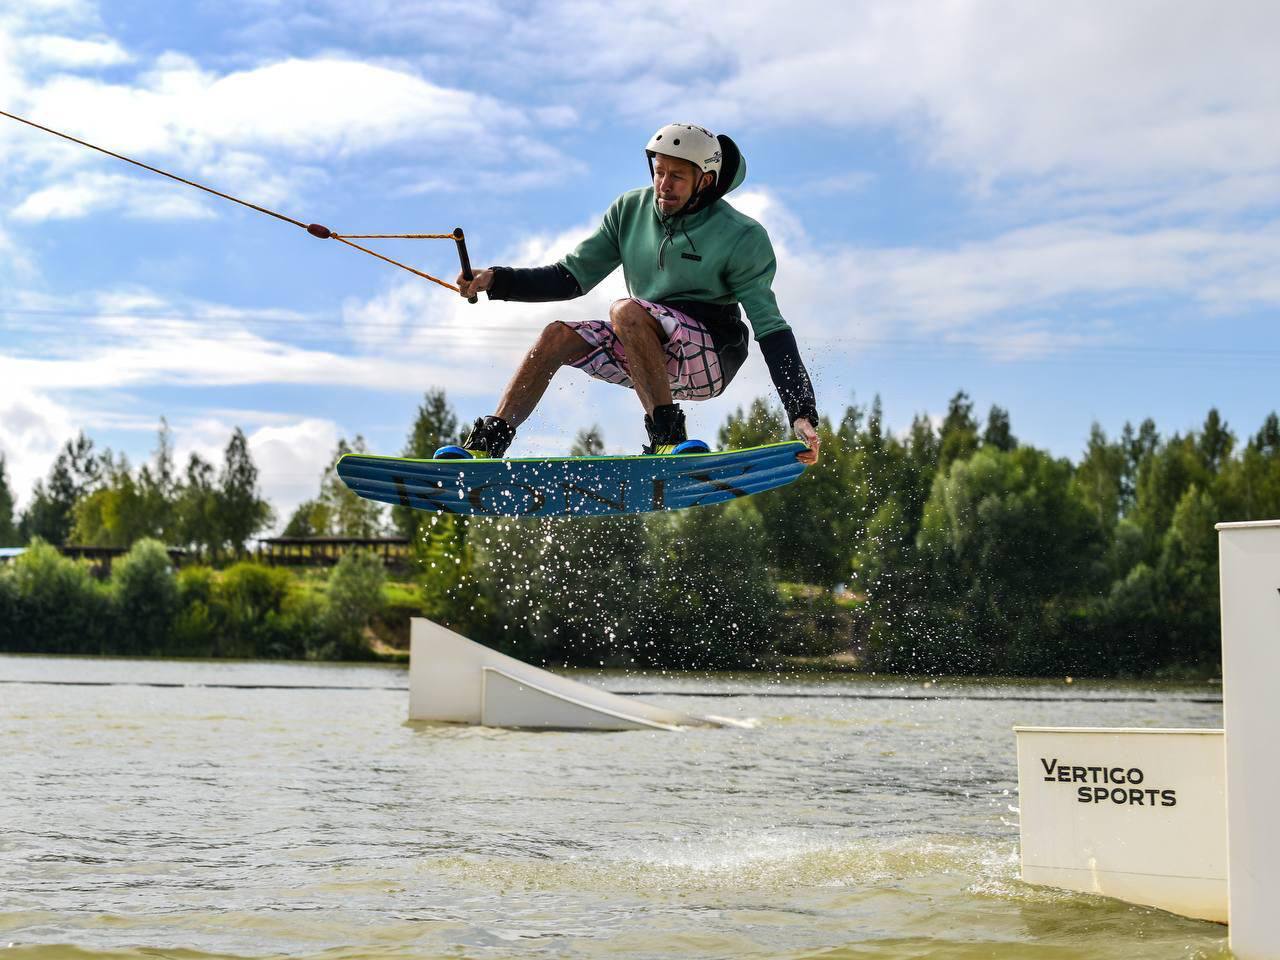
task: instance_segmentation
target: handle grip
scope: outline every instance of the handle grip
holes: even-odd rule
[[[460,262],[462,276],[466,280],[471,281],[474,277],[465,241],[464,233],[461,227],[455,227],[452,233],[456,243]],[[474,304],[478,302],[478,296],[473,295],[467,299],[469,303]]]

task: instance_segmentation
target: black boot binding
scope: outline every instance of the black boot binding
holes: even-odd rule
[[[511,444],[516,432],[515,428],[501,418],[494,416],[488,416],[476,420],[469,435],[462,446],[446,445],[437,449],[434,455],[435,459],[460,459],[501,458]]]
[[[690,453],[704,453],[709,451],[709,446],[702,440],[687,440],[686,427],[684,413],[678,404],[655,406],[652,415],[645,414],[645,426],[650,442],[642,451],[646,455],[672,455]]]

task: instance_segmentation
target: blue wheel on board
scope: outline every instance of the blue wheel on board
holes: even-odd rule
[[[709,447],[707,443],[698,439],[691,439],[678,444],[672,451],[672,455],[690,454],[697,453],[705,453],[709,452]]]
[[[459,446],[450,444],[439,447],[434,454],[434,459],[474,459],[473,453]]]

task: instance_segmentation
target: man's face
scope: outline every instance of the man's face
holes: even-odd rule
[[[671,215],[681,209],[691,196],[698,181],[698,168],[690,161],[661,154],[657,154],[654,159],[654,186],[658,204],[664,215]],[[711,179],[711,174],[703,174],[702,179],[709,183]]]

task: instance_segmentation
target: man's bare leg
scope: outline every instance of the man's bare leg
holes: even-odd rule
[[[656,406],[671,405],[673,401],[666,368],[666,357],[663,344],[666,336],[657,320],[643,307],[630,299],[615,302],[609,310],[613,328],[624,348],[633,385],[646,413],[651,415]]]
[[[505,389],[495,414],[514,428],[519,426],[529,417],[544,394],[556,372],[560,367],[583,358],[594,348],[566,325],[558,321],[547,324],[534,346],[524,358]]]

